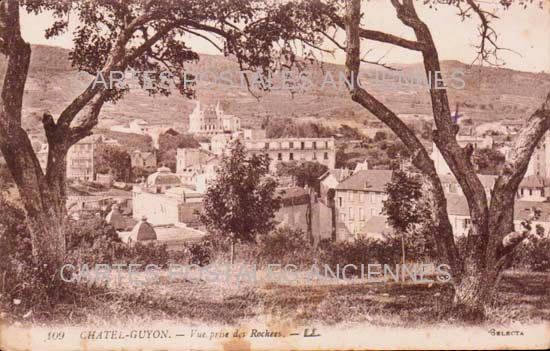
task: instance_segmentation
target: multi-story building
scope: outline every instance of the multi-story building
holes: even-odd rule
[[[89,136],[81,140],[70,148],[69,149],[67,155],[67,179],[76,179],[90,181],[94,180],[95,171],[94,164],[94,156],[96,145],[97,137],[93,136]]]
[[[311,161],[323,164],[330,169],[335,168],[335,160],[336,152],[334,138],[280,138],[276,139],[266,139],[244,140],[245,147],[248,152],[254,154],[260,154],[258,153],[268,154],[271,160],[270,171],[276,171],[276,165],[281,162],[290,162],[295,161],[299,162],[306,161]]]
[[[324,203],[330,207],[334,207],[334,202],[335,190],[338,185],[347,178],[352,175],[352,170],[346,169],[329,169],[323,174],[318,178],[320,185],[319,190],[320,200]]]
[[[185,184],[194,186],[195,190],[204,193],[209,185],[216,176],[216,168],[219,162],[219,157],[202,149],[194,148],[178,148],[177,153],[176,174],[182,181]]]
[[[382,215],[383,202],[387,197],[386,189],[386,184],[390,182],[394,172],[390,170],[362,170],[355,173],[336,186],[334,199],[335,203],[336,240],[352,240],[360,236],[368,234],[365,228],[367,221],[373,217]]]
[[[546,178],[550,178],[550,136],[548,131],[543,137],[535,149],[531,156],[527,171],[526,171],[525,177],[532,175],[540,176]]]
[[[232,115],[225,114],[221,109],[219,101],[215,107],[211,106],[201,109],[201,104],[197,101],[196,107],[190,115],[189,118],[189,133],[205,135],[213,135],[230,132],[231,133],[241,130],[241,122],[240,118]]]

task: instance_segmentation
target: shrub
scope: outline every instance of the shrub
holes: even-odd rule
[[[212,249],[210,241],[207,238],[206,240],[202,240],[198,242],[189,244],[186,249],[189,254],[189,264],[195,264],[200,266],[204,266],[208,265],[211,261],[212,257]]]
[[[537,272],[542,272],[550,270],[550,238],[542,238],[538,239],[526,240],[516,248],[513,264],[514,268],[524,269]]]
[[[259,264],[293,264],[299,267],[309,265],[313,262],[312,258],[313,246],[307,238],[303,231],[299,229],[294,229],[287,227],[278,228],[266,235],[259,236],[258,241],[258,246],[257,255]]]
[[[355,264],[358,268],[362,264],[388,264],[390,265],[400,263],[400,251],[401,253],[400,242],[397,240],[389,239],[384,241],[370,238],[360,238],[353,241],[332,242],[325,240],[320,243],[319,249],[319,257],[320,263],[329,265],[335,271],[337,263],[341,268],[347,264]],[[349,271],[359,275],[360,270],[356,271]]]
[[[249,243],[237,243],[235,246],[235,255],[236,263],[250,264],[255,264],[259,266],[264,266],[268,264],[293,264],[299,267],[310,265],[313,261],[314,251],[314,247],[307,239],[305,234],[300,230],[287,227],[282,227],[274,230],[268,234],[258,235],[255,242]],[[214,261],[222,263],[226,263],[230,261],[230,241],[226,238],[212,235],[204,238],[201,242],[201,246],[195,245],[189,247],[190,259],[192,263],[203,262],[200,257],[205,257],[209,254],[206,264]]]
[[[73,286],[74,285],[61,281],[57,264],[41,260],[40,264],[36,264],[32,252],[30,233],[25,223],[25,216],[23,210],[12,204],[0,199],[0,211],[3,215],[0,219],[0,252],[4,253],[0,262],[0,310],[9,314],[10,318],[20,319],[24,316],[29,316],[28,312],[32,311],[35,317],[41,314],[48,314],[58,302],[71,303],[76,299],[93,292],[90,288]]]

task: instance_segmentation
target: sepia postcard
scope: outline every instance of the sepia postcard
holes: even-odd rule
[[[549,0],[0,0],[0,351],[149,351],[519,349],[549,349],[550,345],[550,8]]]

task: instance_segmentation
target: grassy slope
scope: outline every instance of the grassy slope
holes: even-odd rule
[[[445,300],[449,295],[449,287],[439,284],[382,283],[340,285],[336,284],[280,285],[274,284],[233,286],[224,284],[185,281],[180,279],[142,285],[133,288],[123,285],[106,293],[102,292],[88,298],[81,306],[69,305],[59,306],[54,315],[43,316],[35,314],[32,321],[28,320],[23,322],[44,323],[64,323],[68,325],[91,324],[96,325],[149,323],[168,320],[180,323],[200,323],[225,324],[246,323],[254,319],[268,316],[280,321],[291,321],[299,324],[334,325],[344,323],[366,323],[371,325],[388,327],[427,326],[443,323],[458,323],[443,313]],[[488,324],[506,325],[513,322],[528,323],[550,322],[550,273],[538,273],[508,272],[503,278],[498,303],[488,309]]]

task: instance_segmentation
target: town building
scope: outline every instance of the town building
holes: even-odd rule
[[[182,180],[183,184],[192,186],[196,190],[205,194],[207,188],[216,177],[216,171],[219,161],[219,157],[202,149],[194,148],[178,148],[177,150],[176,175]]]
[[[520,232],[525,230],[521,223],[531,216],[531,212],[534,207],[541,211],[541,215],[538,220],[532,222],[532,233],[535,234],[538,226],[544,229],[544,235],[548,236],[550,233],[550,203],[546,202],[535,203],[531,201],[516,200],[514,204],[514,230]],[[447,209],[454,236],[457,237],[467,235],[471,226],[471,219],[469,209],[465,196],[446,194],[447,202]]]
[[[334,202],[335,190],[338,185],[347,178],[353,174],[352,170],[346,169],[329,169],[323,174],[319,177],[319,192],[320,200],[324,203],[330,207],[334,207]]]
[[[336,240],[351,240],[366,235],[365,229],[365,225],[373,216],[382,216],[383,201],[387,199],[386,186],[391,180],[393,176],[393,171],[389,170],[362,170],[355,173],[336,186],[335,193],[335,214]]]
[[[145,186],[147,190],[153,193],[164,193],[168,190],[172,188],[177,187],[182,185],[180,178],[175,174],[167,167],[160,167],[157,171],[148,176],[146,182]]]
[[[264,139],[244,140],[244,145],[247,151],[252,154],[268,154],[271,160],[270,169],[272,172],[276,172],[276,165],[281,162],[290,162],[294,161],[299,162],[308,161],[317,162],[325,165],[330,169],[335,169],[336,153],[334,138],[278,138],[276,139]]]
[[[66,158],[66,173],[67,179],[73,179],[85,181],[94,181],[96,177],[96,173],[94,159],[98,145],[100,144],[115,145],[119,145],[117,140],[106,137],[100,134],[90,136],[86,137],[79,141],[69,148]],[[48,143],[43,143],[36,155],[44,173],[47,167],[49,147]]]
[[[192,113],[189,116],[189,133],[203,135],[213,135],[225,133],[231,133],[239,131],[241,128],[241,119],[238,117],[224,113],[221,108],[219,102],[215,106],[208,106],[205,108],[201,108],[201,103],[197,101],[196,106]]]
[[[525,176],[535,175],[540,176],[546,178],[550,178],[550,136],[548,131],[542,138],[531,156],[529,164]]]
[[[141,186],[134,186],[132,192],[132,214],[135,219],[139,219],[143,216],[147,216],[149,222],[155,225],[179,225],[196,226],[198,219],[196,217],[195,210],[200,210],[202,201],[204,195],[192,189],[180,186],[171,188],[162,193],[150,192],[148,189]]]
[[[81,140],[68,149],[67,156],[67,179],[76,179],[90,181],[94,181],[94,174],[95,170],[94,165],[94,157],[97,138],[90,136]]]
[[[546,178],[539,175],[530,175],[523,178],[519,186],[518,191],[516,197],[519,200],[525,201],[540,202],[547,201],[550,196],[550,178]]]

